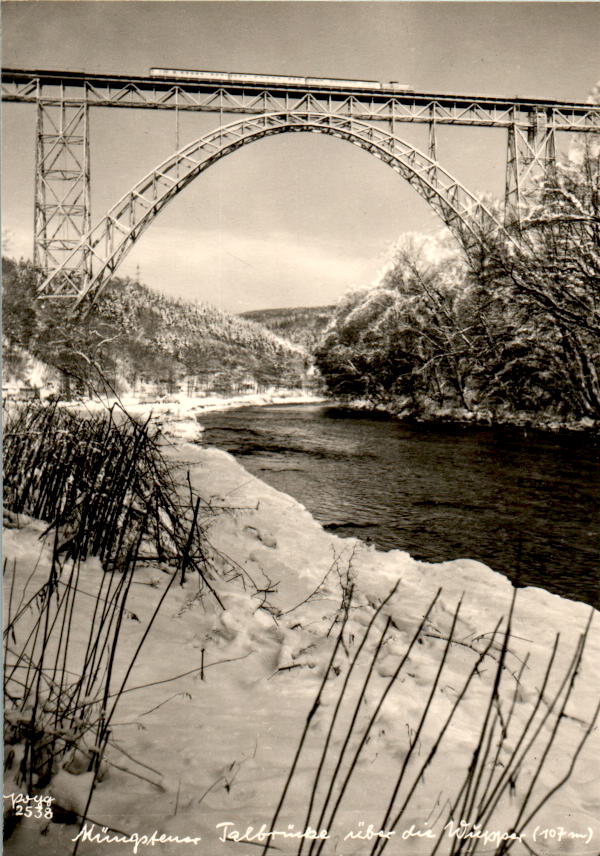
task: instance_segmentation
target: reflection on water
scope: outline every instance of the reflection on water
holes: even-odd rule
[[[234,453],[251,473],[301,501],[324,526],[340,535],[355,535],[384,549],[401,548],[420,560],[439,561],[463,557],[478,559],[525,585],[537,585],[561,595],[598,605],[598,536],[599,530],[597,447],[591,439],[579,435],[559,436],[537,432],[525,436],[521,430],[452,426],[410,426],[394,420],[321,405],[250,408],[200,416],[206,429],[203,441]]]

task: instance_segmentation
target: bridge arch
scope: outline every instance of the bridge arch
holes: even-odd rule
[[[77,305],[87,297],[93,298],[99,294],[137,239],[169,202],[202,172],[216,162],[244,145],[271,135],[290,132],[323,133],[349,141],[386,163],[412,186],[431,206],[459,240],[468,255],[479,251],[484,234],[503,230],[502,225],[483,204],[435,161],[386,130],[363,121],[322,112],[308,111],[270,113],[247,117],[217,129],[185,146],[150,172],[122,197],[85,236],[61,266],[42,281],[39,288],[40,296],[74,297]]]

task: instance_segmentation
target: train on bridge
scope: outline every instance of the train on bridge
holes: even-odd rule
[[[414,92],[410,86],[393,81],[383,82],[368,80],[343,79],[276,75],[269,75],[202,70],[192,70],[165,68],[150,68],[150,76],[164,79],[205,81],[211,83],[262,85],[272,85],[334,89],[343,89],[348,88],[364,90]]]

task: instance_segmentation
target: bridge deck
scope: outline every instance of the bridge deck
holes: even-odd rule
[[[2,73],[2,100],[34,103],[41,99],[45,102],[81,103],[84,99],[90,106],[108,106],[126,108],[195,110],[256,113],[282,109],[300,109],[300,99],[312,98],[322,103],[326,98],[335,113],[341,110],[365,118],[405,121],[505,127],[514,122],[524,125],[530,122],[532,114],[553,125],[556,130],[600,131],[600,107],[588,103],[526,98],[400,91],[391,88],[378,90],[342,85],[338,88],[285,83],[252,83],[242,82],[212,83],[208,81],[53,70],[5,68]]]

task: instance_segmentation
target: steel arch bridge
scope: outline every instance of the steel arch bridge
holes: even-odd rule
[[[40,286],[40,294],[75,297],[79,303],[87,296],[98,294],[111,278],[119,264],[135,241],[169,202],[211,165],[245,145],[272,135],[289,132],[308,132],[326,134],[348,141],[386,163],[424,197],[459,240],[467,252],[477,252],[482,234],[503,228],[488,210],[441,167],[421,152],[384,130],[354,119],[308,112],[304,113],[275,113],[246,118],[219,128],[186,146],[152,170],[110,209],[107,213],[83,238],[82,244],[73,250],[62,267],[47,276]],[[79,257],[80,268],[72,267]]]
[[[5,69],[2,78],[2,100],[35,104],[37,108],[34,228],[34,264],[42,274],[39,287],[40,297],[63,297],[78,303],[99,293],[142,232],[179,192],[212,164],[245,145],[271,135],[289,132],[323,133],[346,140],[388,164],[426,200],[455,235],[469,255],[479,252],[483,235],[504,228],[485,206],[437,162],[436,128],[441,125],[506,128],[508,136],[506,167],[505,222],[518,225],[522,201],[555,159],[556,132],[600,133],[600,108],[596,105],[539,100],[433,94],[399,90],[383,83],[367,90],[357,81],[324,81],[293,78],[265,78],[228,74],[229,81],[184,80],[15,69]],[[180,149],[143,178],[92,227],[90,198],[89,109],[97,106],[132,109],[218,112],[222,126]],[[428,155],[401,140],[396,131],[401,123],[421,124],[428,128]],[[222,125],[225,114],[245,117]]]

